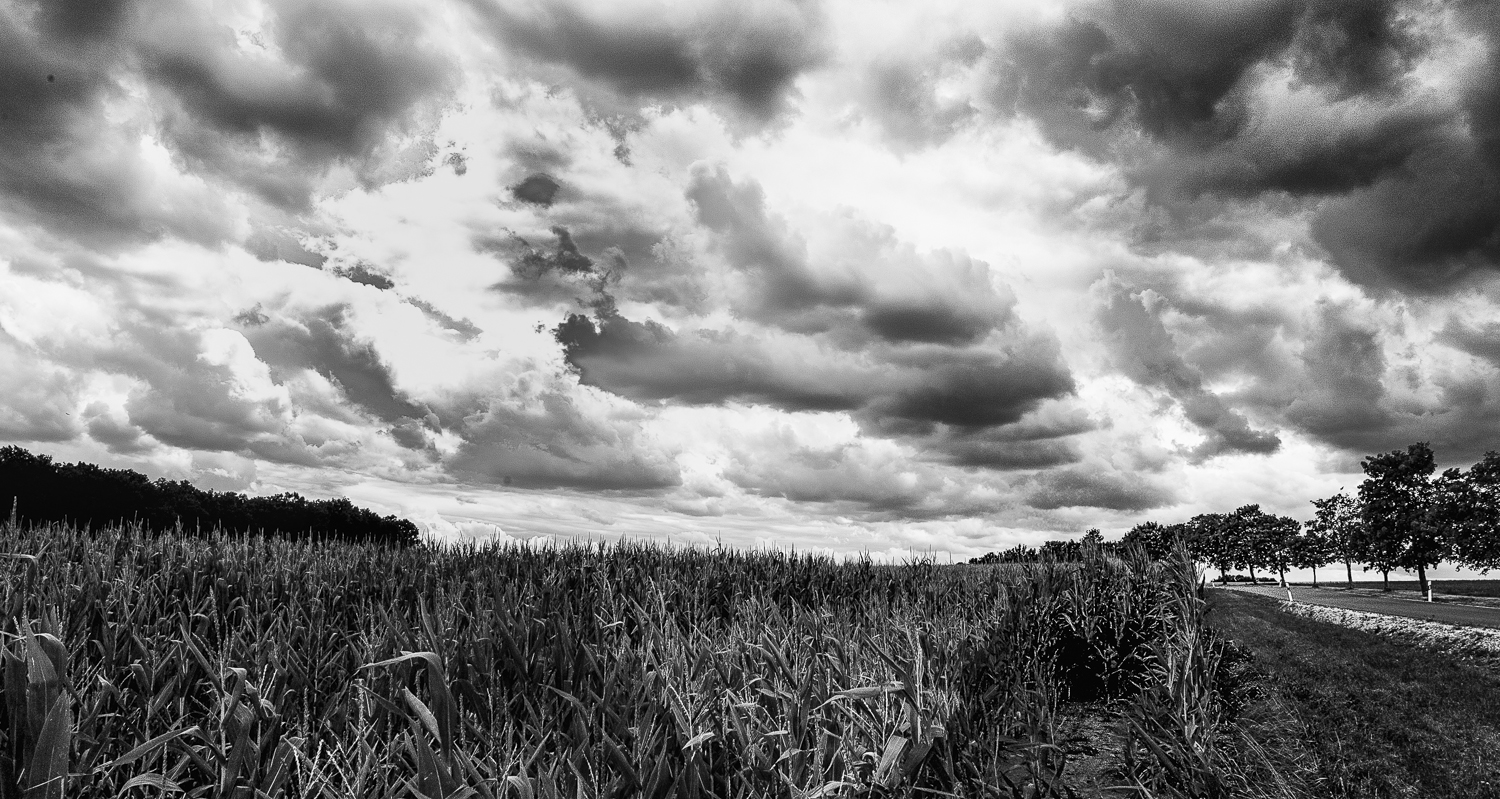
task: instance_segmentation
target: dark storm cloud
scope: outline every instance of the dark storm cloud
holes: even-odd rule
[[[58,236],[100,246],[149,240],[168,232],[199,242],[214,243],[230,235],[231,229],[222,201],[201,189],[156,184],[148,166],[138,157],[136,133],[130,123],[112,122],[106,115],[107,102],[121,99],[122,91],[113,74],[127,54],[123,45],[113,39],[124,25],[125,13],[112,3],[58,3],[9,3],[0,8],[0,209],[45,227]]]
[[[392,373],[371,342],[360,340],[350,326],[347,306],[334,305],[296,319],[279,319],[248,328],[244,332],[259,359],[271,367],[273,376],[283,379],[294,370],[311,369],[339,387],[351,403],[380,420],[393,425],[399,442],[410,448],[421,448],[425,441],[418,433],[422,424],[427,424],[431,413],[426,407],[413,401],[395,386]]]
[[[693,101],[699,99],[724,99],[735,109],[764,122],[782,112],[798,75],[823,61],[820,16],[816,4],[724,3],[686,20],[674,21],[643,12],[608,20],[593,16],[569,3],[550,3],[522,9],[501,0],[468,0],[501,42],[543,63],[561,67],[586,80],[606,87],[630,101]]]
[[[606,288],[620,279],[627,267],[623,254],[617,248],[606,249],[597,260],[583,253],[566,227],[554,226],[549,230],[554,239],[551,245],[533,245],[531,241],[513,233],[503,237],[479,236],[473,241],[476,250],[495,256],[507,265],[511,275],[489,288],[544,304],[575,301],[590,302],[604,301]]]
[[[517,200],[545,207],[550,207],[561,185],[546,174],[532,174],[511,188],[512,194]]]
[[[413,15],[366,5],[331,6],[291,0],[272,4],[267,25],[280,60],[269,52],[246,53],[228,27],[210,19],[201,5],[165,0],[147,3],[22,1],[0,7],[0,208],[69,240],[107,249],[173,235],[212,246],[234,236],[233,215],[213,187],[176,179],[142,158],[141,137],[154,134],[199,177],[223,177],[282,208],[305,211],[314,181],[333,160],[348,161],[367,184],[387,179],[391,167],[361,164],[393,131],[407,128],[414,109],[443,91],[451,77],[448,64],[420,41],[424,25]],[[281,242],[261,239],[250,247],[261,258],[282,257]],[[120,109],[152,112],[121,117]],[[381,161],[402,161],[395,153]]]
[[[427,301],[413,297],[404,297],[403,301],[417,308],[430,320],[445,330],[454,334],[459,340],[467,342],[476,339],[483,331],[467,318],[456,318],[442,311]]]
[[[1223,399],[1205,388],[1202,373],[1185,360],[1161,320],[1154,293],[1137,292],[1110,274],[1095,285],[1103,300],[1095,314],[1115,363],[1124,373],[1139,385],[1164,391],[1177,402],[1186,417],[1209,437],[1195,453],[1202,458],[1226,452],[1271,453],[1279,447],[1280,439],[1272,433],[1253,430],[1244,415],[1230,407]]]
[[[41,363],[34,349],[10,336],[0,323],[0,395],[6,400],[0,407],[0,441],[65,441],[78,437],[77,421],[72,415],[82,382],[79,377]]]
[[[1273,0],[1214,4],[1119,0],[1094,4],[1055,29],[1014,36],[999,60],[998,105],[1035,118],[1054,143],[1118,163],[1158,204],[1302,198],[1315,210],[1311,233],[1352,279],[1371,285],[1434,291],[1476,268],[1494,268],[1500,255],[1500,112],[1500,15],[1491,4],[1448,2],[1460,36],[1478,37],[1484,56],[1452,96],[1438,96],[1415,77],[1415,69],[1443,34],[1433,32],[1440,16],[1427,7],[1388,0]],[[1267,99],[1262,81],[1280,69],[1291,76],[1292,88]]]
[[[327,256],[307,250],[298,238],[289,231],[270,227],[263,227],[256,230],[245,242],[245,249],[261,261],[280,261],[295,263],[320,269],[328,260]]]
[[[942,252],[923,258],[896,241],[890,229],[846,220],[837,251],[826,255],[829,264],[812,264],[806,244],[766,211],[764,193],[755,181],[734,182],[723,168],[712,170],[697,167],[687,193],[696,210],[699,223],[716,233],[715,244],[730,264],[750,279],[750,288],[736,308],[743,316],[799,333],[835,332],[840,340],[858,345],[871,337],[893,343],[912,342],[959,345],[973,343],[1014,320],[1014,299],[995,291],[986,266],[965,256]],[[882,287],[881,279],[901,281],[896,288]]]
[[[959,428],[980,429],[1013,424],[1043,400],[1071,394],[1075,387],[1054,340],[1043,338],[1017,341],[1005,347],[958,350],[928,345],[899,348],[876,353],[891,376],[902,376],[911,382],[892,391],[878,377],[869,389],[870,397],[856,415],[880,425],[890,421],[915,423],[915,430],[936,423]]]
[[[142,49],[149,75],[174,93],[194,120],[230,135],[247,136],[268,133],[282,137],[313,156],[357,155],[367,150],[388,127],[400,120],[415,103],[440,89],[448,79],[448,63],[419,40],[424,27],[417,14],[372,6],[315,4],[298,0],[283,0],[275,5],[274,41],[286,59],[285,66],[240,51],[231,29],[206,19],[182,19],[180,27],[161,20]]]
[[[672,236],[674,231],[662,221],[659,207],[645,205],[640,197],[600,184],[591,173],[576,171],[572,153],[557,148],[554,143],[540,138],[511,144],[506,151],[514,165],[501,173],[516,211],[531,211],[536,223],[521,230],[487,227],[474,230],[470,246],[502,263],[510,276],[490,287],[527,302],[549,307],[579,299],[587,304],[600,300],[607,283],[610,295],[625,300],[662,305],[696,313],[706,310],[709,293],[703,270]]]
[[[273,4],[272,39],[284,63],[264,53],[248,53],[237,45],[234,31],[188,8],[154,17],[142,35],[139,53],[148,78],[175,97],[177,109],[165,118],[165,133],[180,155],[201,168],[241,183],[272,204],[293,210],[304,210],[316,172],[336,159],[357,160],[370,154],[391,131],[408,127],[415,107],[444,93],[453,79],[451,64],[424,40],[425,26],[417,14],[389,7],[359,4],[343,5],[286,0]],[[288,149],[291,156],[276,154],[278,148]]]
[[[919,448],[932,454],[935,459],[960,466],[1001,471],[1044,469],[1076,462],[1083,457],[1075,436],[1097,429],[1097,424],[1080,409],[1074,408],[1040,409],[1012,425],[976,431],[946,429],[918,441]]]
[[[1082,457],[1077,442],[1061,440],[1027,441],[995,441],[976,436],[970,436],[948,443],[945,449],[949,462],[960,466],[981,468],[1000,471],[1045,469],[1078,461]]]
[[[1399,435],[1398,420],[1384,405],[1386,363],[1380,333],[1376,326],[1360,322],[1349,309],[1329,302],[1321,302],[1317,309],[1317,319],[1300,355],[1304,374],[1301,386],[1284,410],[1284,416],[1289,422],[1325,442],[1350,450],[1373,451],[1385,448],[1383,442],[1393,435]]]
[[[1451,320],[1441,333],[1440,339],[1465,352],[1489,362],[1500,368],[1500,322],[1493,322],[1478,326],[1469,325],[1455,320]]]
[[[1056,142],[1098,152],[1108,143],[1109,128],[1119,124],[1137,125],[1153,138],[1184,149],[1212,147],[1243,134],[1251,121],[1246,81],[1258,66],[1289,63],[1299,79],[1328,91],[1333,98],[1395,92],[1412,58],[1424,46],[1399,19],[1397,3],[1385,0],[1259,0],[1213,4],[1182,3],[1170,0],[1116,0],[1097,4],[1052,30],[1013,36],[1007,56],[1011,69],[1002,75],[998,99],[1038,118]]]
[[[127,19],[127,13],[132,4],[126,0],[50,0],[37,5],[37,19],[39,26],[61,40],[80,43],[112,39]]]
[[[281,437],[291,409],[283,396],[259,396],[241,391],[238,377],[230,365],[210,362],[203,358],[203,342],[197,333],[157,324],[162,320],[140,318],[124,323],[112,348],[93,352],[70,353],[75,364],[96,367],[108,373],[122,374],[137,378],[142,385],[131,393],[124,406],[129,425],[167,444],[188,449],[235,452],[252,451]],[[128,436],[128,432],[116,431],[117,436]]]
[[[568,363],[579,371],[582,382],[632,399],[648,401],[671,399],[694,405],[712,405],[732,400],[767,404],[791,410],[846,410],[857,406],[857,401],[812,368],[802,372],[789,369],[751,338],[730,332],[679,335],[664,326],[649,320],[641,324],[612,312],[596,320],[572,313],[554,332]]]
[[[886,433],[908,435],[929,435],[938,424],[977,429],[1014,423],[1044,399],[1071,393],[1074,384],[1051,339],[1022,338],[1001,349],[956,349],[931,345],[873,348],[856,357],[822,348],[809,339],[794,347],[768,346],[754,338],[729,332],[704,332],[680,335],[655,322],[640,323],[611,312],[597,320],[573,314],[554,331],[569,364],[578,369],[582,382],[637,400],[669,400],[701,406],[737,402],[764,404],[787,410],[850,411],[863,422]]]
[[[90,438],[106,446],[109,451],[119,454],[133,454],[150,450],[153,445],[147,438],[142,430],[125,419],[113,414],[104,403],[96,402],[91,404],[83,411],[83,416],[88,420],[86,429]]]
[[[492,399],[463,412],[448,425],[464,439],[457,453],[444,463],[449,472],[465,480],[524,488],[570,487],[590,490],[651,491],[681,484],[677,466],[672,459],[640,445],[631,420],[613,423],[583,413],[569,396],[559,391],[544,391],[530,403]]]
[[[1015,314],[1013,297],[993,283],[987,265],[945,250],[923,256],[895,238],[893,230],[844,215],[828,219],[811,246],[768,212],[761,188],[753,181],[736,183],[721,169],[696,168],[687,195],[712,247],[737,278],[726,300],[735,317],[768,326],[768,334],[752,333],[756,328],[677,332],[655,321],[633,321],[617,311],[613,296],[640,298],[628,269],[622,279],[587,278],[601,288],[593,301],[594,316],[571,314],[553,332],[582,382],[637,401],[696,405],[759,404],[790,411],[845,411],[871,434],[905,440],[933,459],[979,469],[1037,468],[1078,458],[1073,444],[1042,433],[1024,436],[987,435],[1016,424],[1048,399],[1070,394],[1075,386],[1052,338],[1026,330]],[[561,235],[556,253],[510,259],[513,270],[541,276],[598,274],[597,264],[564,268],[569,252]],[[821,484],[829,497],[852,495],[834,474]],[[790,497],[775,480],[757,478],[748,487]]]
[[[369,286],[383,291],[393,289],[395,285],[394,281],[388,276],[376,270],[367,264],[361,262],[348,266],[335,267],[333,273],[354,283]]]
[[[1139,475],[1080,466],[1074,466],[1040,472],[1035,479],[1036,487],[1027,494],[1026,501],[1031,507],[1046,510],[1070,507],[1088,507],[1122,511],[1143,511],[1172,504],[1175,500],[1172,492],[1152,483]]]
[[[759,452],[741,454],[723,473],[724,478],[747,490],[762,496],[783,498],[795,502],[833,503],[839,506],[855,505],[862,511],[895,512],[903,516],[917,515],[925,501],[942,489],[941,480],[935,474],[908,469],[885,458],[862,457],[858,448],[846,445],[821,448],[794,446],[788,451],[784,442],[776,441]]]
[[[1201,387],[1207,379],[1227,379],[1240,384],[1232,396],[1218,398],[1223,408],[1235,413],[1245,412],[1353,456],[1387,450],[1416,441],[1429,441],[1454,462],[1478,459],[1500,436],[1500,326],[1468,324],[1455,317],[1428,347],[1457,349],[1481,360],[1485,365],[1457,370],[1436,369],[1429,375],[1408,363],[1392,362],[1387,355],[1391,335],[1379,309],[1321,299],[1305,312],[1258,302],[1228,306],[1216,298],[1184,296],[1181,286],[1157,280],[1155,292],[1133,291],[1116,282],[1104,295],[1100,325],[1130,332],[1132,343],[1122,356],[1118,339],[1109,344],[1118,361],[1125,375],[1158,386]],[[1173,311],[1174,340],[1158,328],[1163,308]],[[1192,343],[1169,348],[1169,340]]]

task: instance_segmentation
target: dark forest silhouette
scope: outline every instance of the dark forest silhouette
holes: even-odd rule
[[[58,522],[97,528],[113,524],[137,522],[156,532],[178,528],[188,532],[222,529],[235,532],[258,533],[288,537],[407,544],[416,543],[419,531],[411,521],[393,516],[382,517],[345,499],[309,500],[292,492],[263,497],[249,497],[238,493],[201,490],[184,481],[153,480],[134,470],[108,469],[87,463],[62,464],[15,446],[0,447],[0,517],[14,509],[18,521],[34,524]]]

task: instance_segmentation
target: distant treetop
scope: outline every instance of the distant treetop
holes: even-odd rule
[[[18,519],[32,524],[58,522],[97,527],[120,523],[138,522],[157,532],[179,527],[187,531],[222,529],[239,532],[272,534],[286,537],[363,541],[406,545],[416,543],[419,531],[411,521],[393,516],[382,517],[345,499],[309,500],[292,492],[263,497],[249,497],[238,493],[201,490],[184,481],[153,480],[133,470],[108,469],[87,463],[60,464],[16,446],[4,446],[0,451],[0,516],[7,516],[14,504]]]

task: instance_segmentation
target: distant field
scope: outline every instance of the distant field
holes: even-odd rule
[[[1489,597],[1500,597],[1500,580],[1432,580],[1433,591],[1438,594],[1450,594]],[[1393,580],[1389,584],[1391,590],[1415,593],[1419,593],[1419,583],[1415,580]],[[1383,581],[1355,580],[1354,588],[1379,590],[1383,588]],[[1319,580],[1319,586],[1325,588],[1339,588],[1348,587],[1348,583],[1342,580],[1330,580],[1325,578]],[[1294,585],[1311,585],[1311,582],[1299,582]]]

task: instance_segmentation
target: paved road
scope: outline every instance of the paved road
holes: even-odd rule
[[[1291,590],[1293,598],[1299,602],[1366,612],[1385,614],[1458,625],[1500,629],[1500,608],[1446,603],[1430,603],[1416,599],[1355,595],[1340,590],[1318,589],[1294,586]],[[1230,589],[1286,600],[1286,590],[1278,586],[1231,586]]]

